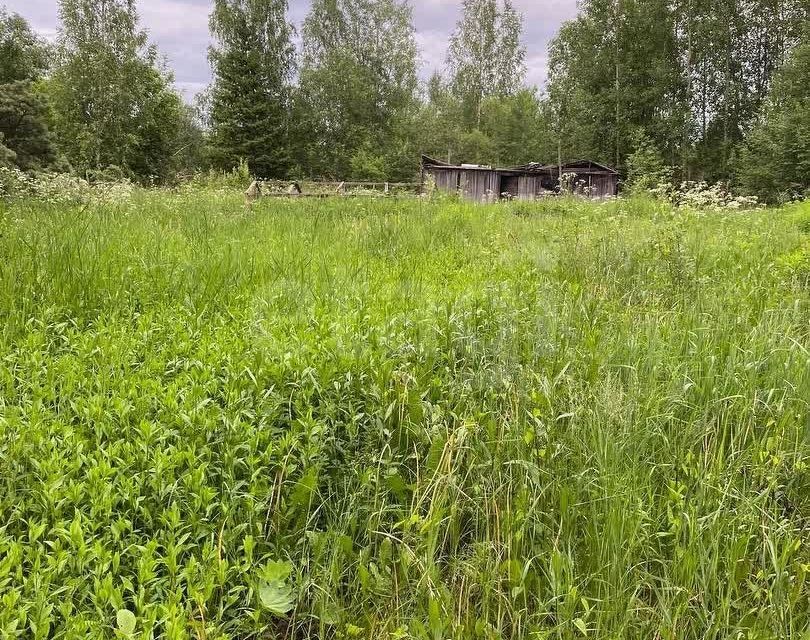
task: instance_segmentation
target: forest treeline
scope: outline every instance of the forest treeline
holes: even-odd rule
[[[287,0],[214,0],[210,21],[213,82],[192,107],[183,103],[166,63],[141,26],[132,0],[59,0],[61,27],[55,43],[41,41],[22,17],[0,9],[0,164],[26,171],[70,171],[86,177],[126,177],[142,182],[164,183],[198,171],[229,170],[244,160],[252,174],[262,178],[313,177],[368,180],[411,180],[417,173],[420,152],[453,162],[478,162],[505,165],[587,158],[617,167],[631,184],[644,186],[685,181],[726,182],[737,190],[774,201],[806,195],[810,185],[810,0],[581,0],[577,17],[563,25],[549,47],[549,80],[543,92],[526,84],[527,44],[522,37],[523,17],[509,0],[463,0],[442,71],[423,83],[419,77],[419,53],[410,4],[402,0],[315,0],[298,32],[289,19]]]

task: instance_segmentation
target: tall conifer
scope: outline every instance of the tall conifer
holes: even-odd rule
[[[294,50],[291,40],[293,29],[287,19],[287,0],[216,0],[209,25],[216,42],[209,54],[214,73],[210,102],[211,142],[215,164],[228,169],[244,159],[255,176],[262,178],[284,177],[290,166],[288,110],[290,106],[290,82],[294,67]]]

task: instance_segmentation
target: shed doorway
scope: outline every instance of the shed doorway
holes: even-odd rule
[[[510,198],[517,198],[519,194],[519,176],[503,176],[500,178],[499,195]],[[509,194],[505,196],[504,194]]]

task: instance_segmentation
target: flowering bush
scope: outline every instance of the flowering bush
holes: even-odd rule
[[[25,196],[31,194],[33,187],[33,179],[23,172],[16,168],[0,167],[0,198],[12,198]]]
[[[31,195],[35,198],[53,204],[82,204],[90,200],[90,186],[87,181],[67,174],[48,174],[37,175],[33,181],[33,187]]]
[[[565,194],[573,194],[577,185],[577,174],[568,172],[566,173],[562,173],[559,179],[559,185],[560,193]]]
[[[130,199],[136,186],[127,179],[115,182],[108,182],[96,183],[91,186],[90,200],[108,203],[124,202]]]
[[[716,211],[723,210],[749,210],[758,208],[760,204],[758,199],[754,196],[735,196],[724,183],[718,183],[711,185],[705,182],[686,181],[676,187],[669,183],[661,183],[649,191],[656,197],[665,200],[677,207],[685,209],[710,210]]]
[[[0,168],[0,198],[12,199],[31,198],[54,204],[84,204],[92,202],[121,202],[129,199],[134,189],[133,184],[127,180],[112,182],[97,182],[92,184],[85,180],[65,173],[44,173],[31,176],[15,168]]]

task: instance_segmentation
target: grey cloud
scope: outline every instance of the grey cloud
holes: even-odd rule
[[[210,41],[208,31],[208,17],[212,0],[140,0],[139,9],[143,24],[174,70],[176,83],[188,100],[210,82],[210,70],[207,59],[207,52]],[[527,51],[528,82],[541,87],[545,81],[548,43],[557,31],[561,23],[576,14],[576,0],[515,0],[514,5],[524,14],[524,41]],[[460,0],[414,0],[412,4],[422,63],[421,73],[424,78],[443,66],[449,37],[459,16]],[[58,27],[57,4],[55,0],[5,0],[7,8],[24,16],[44,36],[53,37]],[[290,19],[299,26],[310,6],[310,0],[290,0]]]

